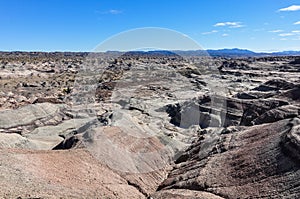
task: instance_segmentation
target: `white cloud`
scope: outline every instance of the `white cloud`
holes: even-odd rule
[[[279,36],[284,37],[296,35],[293,33],[282,33],[280,34],[279,35]]]
[[[241,22],[219,22],[221,23],[217,23],[213,26],[218,27],[223,27],[227,26],[231,28],[238,28],[243,27],[243,26]]]
[[[201,34],[206,35],[207,35],[219,32],[217,30],[213,30],[209,32],[204,32]]]
[[[121,14],[122,12],[123,11],[119,10],[112,9],[107,12],[110,14]]]
[[[299,37],[300,34],[300,30],[294,30],[288,33],[283,33],[279,34],[280,37],[284,37],[279,40],[287,40],[286,36],[287,37],[288,37],[294,40],[297,40]],[[297,38],[297,39],[295,38],[296,36]]]
[[[96,10],[95,13],[100,14],[104,14],[102,15],[107,14],[111,14],[115,15],[123,13],[123,11],[121,10],[113,9],[109,9],[111,10],[102,11]]]
[[[293,24],[295,25],[300,25],[300,21],[298,21]]]
[[[284,32],[282,31],[284,30],[273,30],[268,32],[275,33]]]
[[[230,35],[225,33],[221,35],[224,37],[226,37]]]
[[[278,10],[280,11],[296,11],[300,10],[300,5],[293,5],[288,7],[280,9]]]

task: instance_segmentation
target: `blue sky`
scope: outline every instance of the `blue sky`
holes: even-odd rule
[[[188,0],[104,0],[12,0],[0,0],[0,50],[9,51],[21,50],[28,51],[91,51],[100,43],[111,36],[130,29],[146,27],[161,27],[176,30],[190,37],[199,43],[204,49],[237,48],[245,48],[256,51],[300,50],[300,0]]]

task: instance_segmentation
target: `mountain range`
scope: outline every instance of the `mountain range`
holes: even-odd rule
[[[300,56],[300,51],[288,51],[272,52],[268,53],[264,52],[256,52],[245,49],[234,48],[232,49],[220,49],[214,50],[210,49],[206,50],[169,50],[162,50],[140,51],[131,51],[124,53],[125,52],[115,51],[108,51],[105,53],[112,54],[132,55],[135,56],[143,56],[147,55],[154,56],[172,56],[176,55],[185,56],[205,56],[209,55],[213,57],[252,57],[273,56]]]
[[[300,55],[300,51],[290,51],[272,52],[268,53],[262,52],[256,52],[245,49],[234,48],[232,49],[221,49],[215,50],[207,49],[209,50],[204,50],[176,51],[178,54],[185,55],[193,55],[197,56],[198,55],[202,55],[206,53],[214,57],[245,57],[264,56],[298,56]]]

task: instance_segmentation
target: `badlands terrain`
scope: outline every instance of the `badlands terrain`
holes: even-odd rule
[[[300,57],[292,56],[244,57],[234,58],[199,56],[182,56],[172,53],[80,53],[52,53],[0,52],[0,198],[164,198],[195,198],[210,199],[233,198],[300,198]]]

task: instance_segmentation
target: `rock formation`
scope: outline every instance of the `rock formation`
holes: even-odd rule
[[[300,194],[299,178],[300,174],[300,100],[299,58],[286,56],[274,57],[231,58],[194,56],[180,57],[173,53],[159,52],[151,54],[137,52],[133,53],[37,53],[0,53],[0,145],[0,198],[206,198],[299,198]]]

